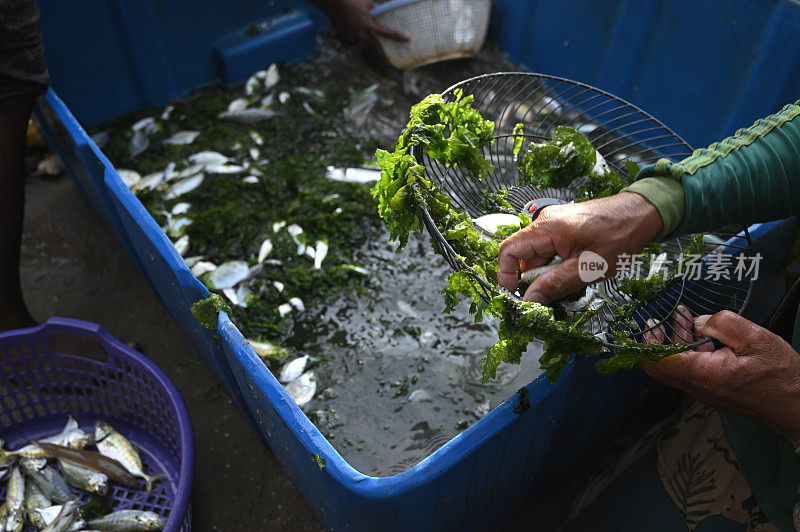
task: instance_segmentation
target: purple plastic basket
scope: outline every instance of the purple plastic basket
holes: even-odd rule
[[[144,356],[117,340],[96,324],[64,318],[53,318],[41,326],[0,333],[0,438],[6,440],[7,448],[14,449],[33,439],[61,432],[70,413],[84,430],[91,431],[96,420],[106,419],[138,447],[147,473],[165,473],[166,477],[156,482],[150,495],[142,489],[131,489],[112,483],[108,494],[114,499],[115,509],[136,509],[153,511],[167,518],[166,531],[188,531],[192,528],[189,503],[194,467],[194,445],[191,424],[185,405],[177,390],[164,373]],[[73,337],[69,355],[57,351],[65,337]],[[0,486],[0,500],[4,500],[6,485]],[[88,493],[76,491],[85,502]]]

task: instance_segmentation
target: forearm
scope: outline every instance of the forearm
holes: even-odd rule
[[[775,220],[800,213],[800,105],[794,104],[785,107],[781,112],[759,121],[750,128],[740,130],[732,137],[701,150],[679,163],[663,160],[642,170],[639,181],[625,190],[643,195],[655,205],[664,218],[665,228],[661,236],[671,233],[677,235],[699,232],[727,225],[738,225]]]

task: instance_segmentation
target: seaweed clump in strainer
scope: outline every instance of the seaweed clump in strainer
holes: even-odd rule
[[[537,338],[544,342],[544,353],[538,362],[551,382],[555,382],[573,352],[585,356],[599,356],[605,352],[602,340],[583,328],[596,311],[586,311],[557,320],[553,308],[537,303],[520,301],[496,284],[499,243],[511,233],[531,223],[530,217],[521,214],[519,226],[501,227],[492,239],[483,238],[468,214],[452,205],[450,198],[426,177],[417,147],[445,166],[460,168],[482,181],[493,169],[480,150],[493,142],[494,123],[483,118],[472,105],[473,98],[456,89],[453,101],[448,102],[439,94],[429,95],[411,109],[410,118],[393,151],[377,150],[376,156],[382,175],[371,194],[378,200],[378,213],[385,220],[391,239],[399,241],[398,251],[406,245],[410,231],[422,229],[422,209],[427,210],[438,229],[451,245],[465,265],[465,269],[451,273],[443,292],[446,312],[452,311],[463,295],[471,300],[470,312],[478,323],[486,312],[500,319],[499,340],[481,361],[483,383],[495,377],[501,363],[519,363],[529,343]],[[577,177],[588,176],[579,192],[581,200],[612,195],[628,183],[616,173],[602,175],[590,171],[595,162],[595,152],[589,141],[574,129],[559,126],[550,144],[531,144],[520,159],[522,174],[539,186],[565,186]],[[638,302],[634,301],[615,309],[615,319],[608,333],[619,346],[611,356],[598,361],[595,366],[601,373],[630,369],[641,361],[654,361],[688,349],[688,344],[641,344],[631,337],[629,323]],[[654,277],[636,284],[635,291],[648,299],[666,288],[664,277]],[[488,298],[481,282],[497,287]],[[503,197],[487,195],[487,202],[499,203]],[[519,136],[515,145],[517,153],[523,146]],[[517,125],[515,134],[522,130]]]

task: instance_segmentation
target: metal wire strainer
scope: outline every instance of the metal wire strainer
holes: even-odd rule
[[[452,199],[453,206],[464,210],[474,219],[490,213],[481,208],[486,192],[508,191],[507,201],[520,212],[532,199],[553,198],[563,202],[575,201],[579,178],[563,189],[537,189],[528,185],[518,186],[519,171],[517,160],[513,153],[515,124],[522,123],[525,140],[548,141],[557,126],[570,126],[586,136],[611,169],[628,178],[626,161],[632,161],[641,167],[663,158],[679,161],[692,153],[691,147],[678,135],[662,123],[630,103],[606,92],[581,83],[546,75],[527,73],[495,73],[468,79],[449,88],[443,94],[446,101],[453,101],[455,89],[461,88],[465,96],[474,95],[473,106],[487,119],[495,122],[495,141],[483,149],[483,154],[495,168],[486,179],[480,181],[467,172],[444,166],[420,150],[414,153],[426,168],[427,177]],[[709,275],[712,261],[720,261],[718,253],[730,257],[731,263],[755,258],[747,227],[729,227],[704,236],[705,249],[700,279],[678,278],[652,302],[637,306],[630,327],[635,338],[663,324],[670,334],[678,305],[684,305],[691,315],[712,314],[726,309],[739,313],[745,308],[751,294],[752,280],[748,277]],[[605,339],[604,332],[613,318],[614,309],[631,300],[620,291],[617,277],[590,285],[595,289],[602,290],[606,301],[585,327]],[[422,219],[435,244],[453,269],[461,270],[467,268],[432,220],[429,213],[423,209]],[[661,242],[664,252],[678,257],[690,242],[688,236]],[[476,277],[488,298],[502,289]],[[605,341],[608,348],[620,347]],[[700,338],[695,345],[708,341]]]

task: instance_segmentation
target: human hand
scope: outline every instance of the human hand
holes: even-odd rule
[[[643,370],[653,378],[684,391],[706,404],[746,418],[774,430],[788,439],[794,447],[800,446],[800,357],[790,344],[771,332],[730,311],[722,311],[712,316],[704,315],[693,319],[685,307],[678,306],[674,321],[672,341],[692,343],[703,336],[714,338],[727,346],[716,351],[711,343],[704,344],[693,350],[683,352],[643,366]],[[662,342],[666,335],[663,325],[643,335],[646,343]]]
[[[408,37],[401,33],[390,29],[379,23],[372,17],[371,10],[374,6],[373,0],[318,0],[313,2],[324,11],[334,28],[345,41],[352,42],[362,41],[378,46],[375,35],[379,35],[400,41],[409,41]]]
[[[578,257],[584,251],[594,251],[611,265],[605,277],[614,276],[618,255],[625,253],[634,254],[639,252],[658,235],[664,225],[661,217],[654,205],[638,194],[624,192],[613,196],[574,204],[550,206],[542,210],[533,223],[505,240],[500,247],[498,270],[498,282],[512,292],[518,287],[518,273],[547,264],[554,255],[559,255],[565,260],[555,268],[541,275],[532,282],[524,295],[524,300],[546,304],[559,299],[584,285],[578,274]]]

